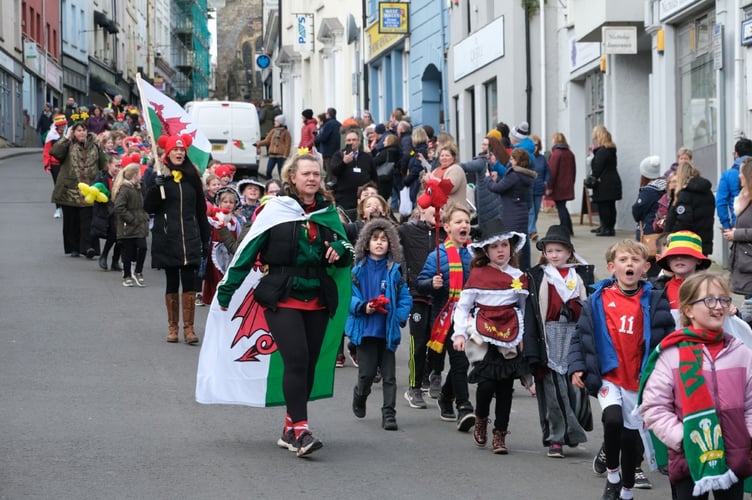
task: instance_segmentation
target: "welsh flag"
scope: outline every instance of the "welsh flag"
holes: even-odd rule
[[[141,98],[143,116],[155,142],[164,134],[171,136],[189,134],[193,139],[193,144],[188,148],[187,154],[192,163],[203,173],[209,161],[211,152],[211,144],[204,134],[191,121],[189,116],[179,104],[165,95],[141,78],[140,74],[137,74],[137,83]]]
[[[231,299],[227,311],[222,311],[215,295],[208,316],[198,364],[195,397],[197,402],[205,404],[233,404],[257,407],[279,406],[285,404],[282,388],[283,362],[264,316],[264,308],[254,301],[253,291],[263,273],[260,265],[250,271]],[[328,271],[337,285],[339,301],[335,316],[329,320],[319,358],[316,366],[310,400],[333,397],[335,362],[350,303],[351,291],[350,267],[337,268],[329,266]],[[240,255],[257,255],[262,241],[258,237],[273,226],[284,222],[311,220],[319,225],[329,227],[345,237],[336,209],[332,206],[309,214],[303,213],[298,203],[289,197],[276,197],[269,200],[259,213],[251,229],[240,244],[230,265],[231,269]]]

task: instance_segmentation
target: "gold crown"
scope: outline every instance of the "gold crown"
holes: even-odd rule
[[[310,149],[307,147],[300,147],[302,148],[298,148],[297,153],[298,156],[306,155],[310,154]]]
[[[711,432],[711,419],[704,418],[699,422],[699,426],[702,431],[702,435],[699,430],[693,430],[690,434],[690,439],[693,443],[697,444],[702,452],[700,456],[700,462],[705,463],[711,461],[722,459],[724,456],[724,451],[720,449],[721,445],[722,433],[720,425],[716,423]]]

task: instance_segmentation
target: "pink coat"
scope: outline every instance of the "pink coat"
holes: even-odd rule
[[[752,449],[752,351],[737,339],[725,334],[723,347],[714,361],[707,348],[703,348],[703,373],[720,421],[726,453],[727,466],[740,478],[752,476],[752,462],[749,455]],[[689,476],[689,470],[683,451],[683,430],[681,401],[676,392],[680,383],[679,368],[679,350],[677,346],[671,346],[662,353],[653,372],[645,385],[640,410],[646,426],[668,447],[669,459],[669,477],[672,484]]]

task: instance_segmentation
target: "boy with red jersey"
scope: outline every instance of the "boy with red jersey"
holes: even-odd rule
[[[591,396],[597,396],[602,409],[607,472],[607,481],[602,500],[633,499],[634,469],[641,459],[638,452],[642,423],[636,409],[640,377],[650,353],[666,335],[674,330],[675,324],[663,291],[654,289],[650,283],[641,279],[649,267],[647,247],[636,241],[625,239],[611,246],[606,253],[607,269],[612,276],[593,285],[594,291],[584,305],[571,346],[568,358],[569,372],[574,386],[586,387]]]

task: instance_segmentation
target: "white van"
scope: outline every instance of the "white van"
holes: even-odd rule
[[[211,144],[212,150],[212,158],[221,162],[235,165],[238,169],[234,179],[257,175],[259,159],[255,145],[260,139],[260,130],[257,109],[252,103],[227,101],[192,101],[185,104],[185,110],[191,117],[195,125],[204,133]]]

